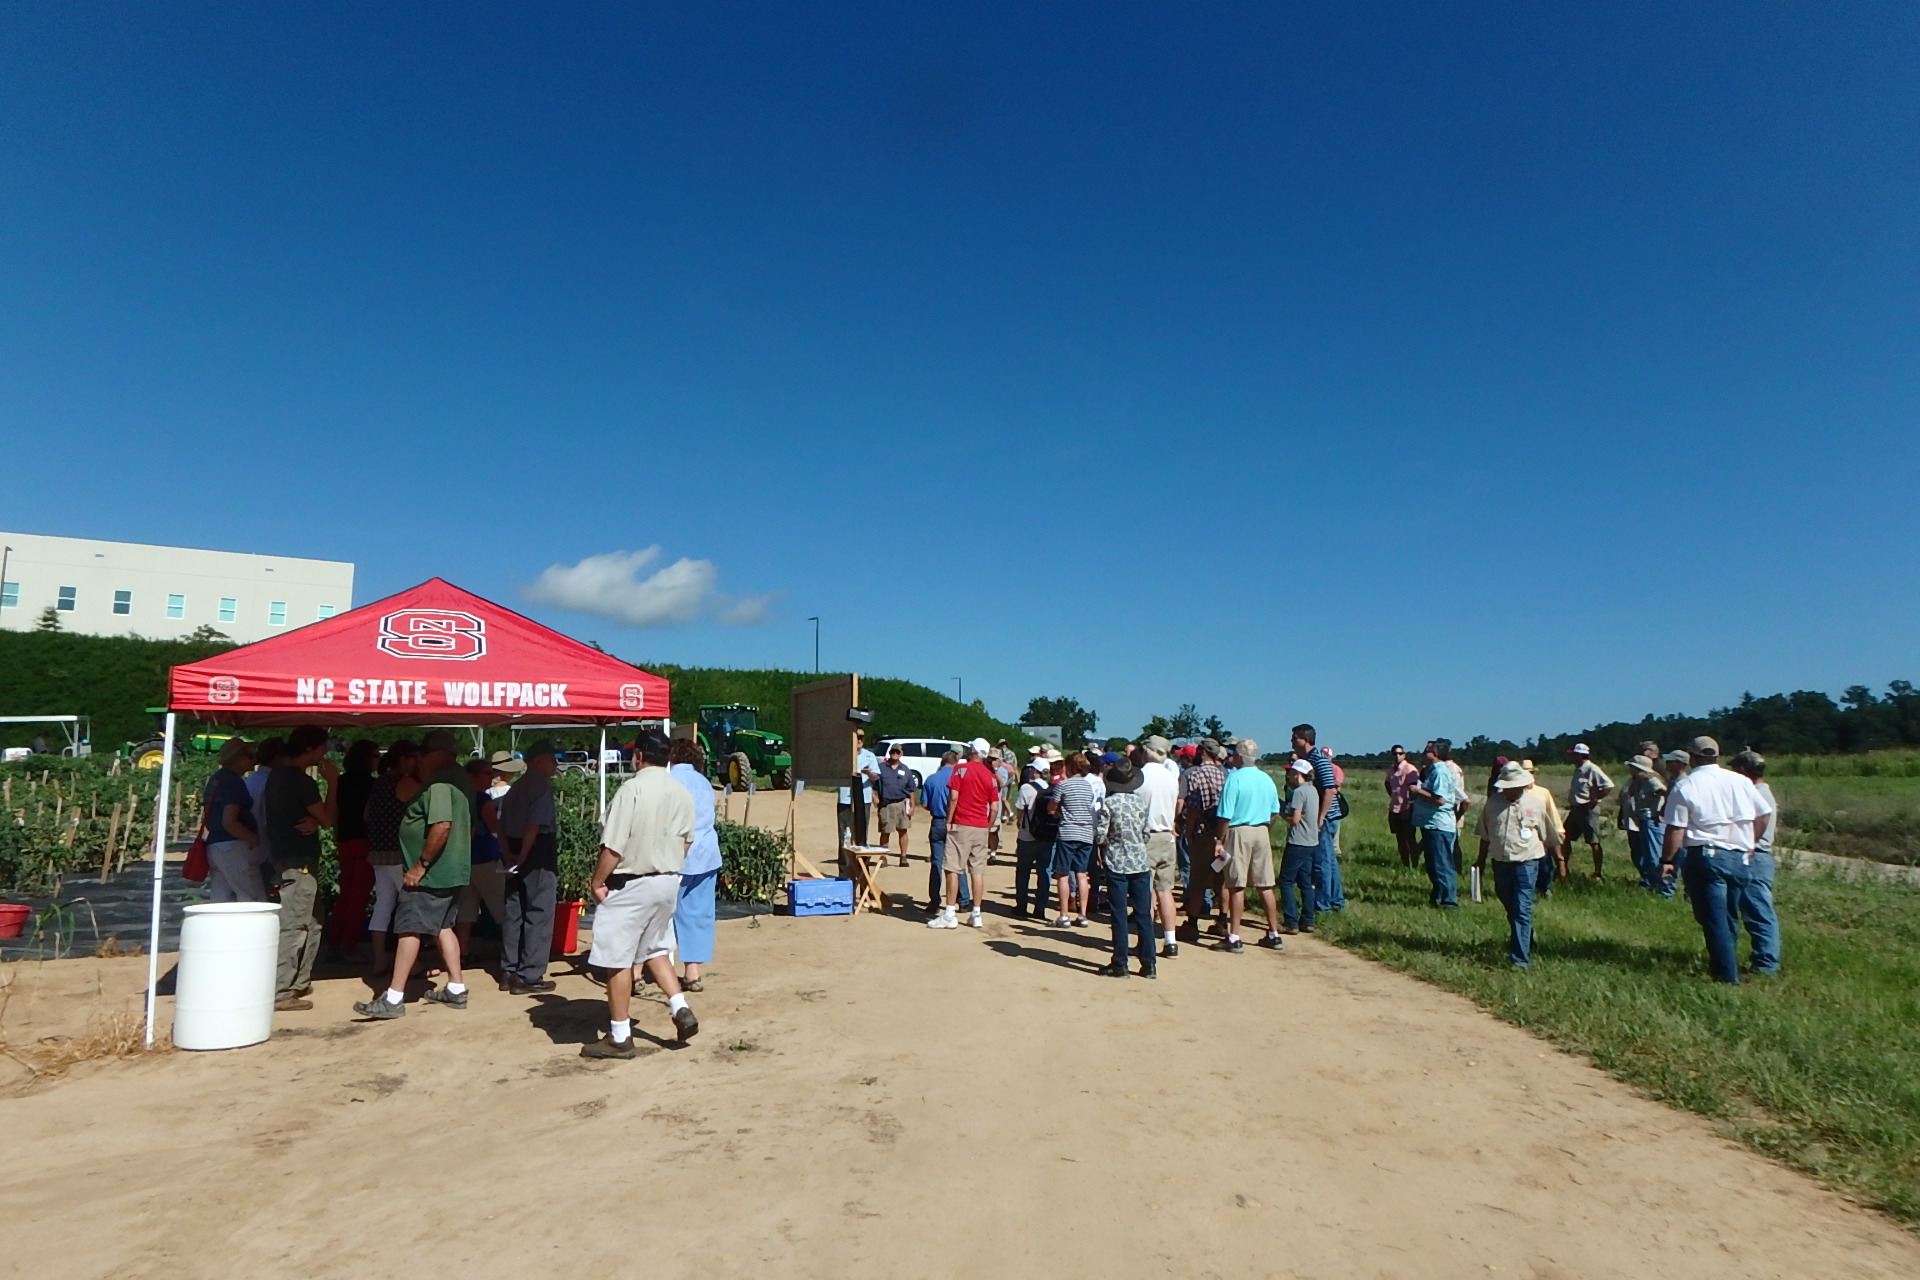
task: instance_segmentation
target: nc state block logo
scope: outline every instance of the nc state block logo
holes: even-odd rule
[[[480,658],[486,653],[485,624],[481,618],[459,611],[409,608],[380,618],[379,649],[398,658],[468,661]]]
[[[208,680],[207,700],[212,704],[236,704],[239,700],[240,692],[238,679],[231,677],[213,677]]]
[[[624,711],[640,711],[644,709],[644,691],[643,686],[636,684],[623,684],[619,690],[620,708]]]

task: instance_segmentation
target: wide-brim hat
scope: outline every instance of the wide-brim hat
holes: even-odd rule
[[[1509,761],[1501,770],[1494,783],[1495,789],[1524,789],[1533,786],[1535,782],[1534,775],[1517,762]]]
[[[512,752],[503,749],[494,751],[489,758],[489,766],[494,773],[505,775],[516,775],[525,771],[528,767],[525,761],[515,756]]]
[[[1129,793],[1139,789],[1144,780],[1140,772],[1133,766],[1131,762],[1123,757],[1119,759],[1108,767],[1105,777],[1109,792],[1120,794]]]
[[[1643,755],[1635,755],[1627,761],[1629,767],[1637,772],[1652,776],[1657,776],[1658,771],[1654,761]]]

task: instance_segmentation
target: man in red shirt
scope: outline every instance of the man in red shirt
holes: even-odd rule
[[[977,737],[968,747],[964,763],[954,766],[949,783],[948,816],[943,910],[927,923],[929,928],[948,929],[959,927],[956,916],[960,875],[969,875],[972,898],[971,927],[982,928],[989,831],[996,825],[1001,802],[1000,782],[993,767],[990,745]]]

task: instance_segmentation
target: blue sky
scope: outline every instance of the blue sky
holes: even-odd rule
[[[9,5],[0,15],[0,524],[33,531],[355,560],[362,601],[439,574],[639,661],[806,667],[821,614],[826,665],[953,686],[1011,718],[1036,694],[1076,695],[1119,732],[1187,700],[1270,742],[1306,718],[1339,750],[1443,734],[1519,736],[1652,711],[1701,710],[1756,692],[1920,677],[1914,657],[1920,11],[1901,5],[724,4]]]

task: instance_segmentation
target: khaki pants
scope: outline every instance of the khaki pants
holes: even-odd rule
[[[462,889],[456,922],[469,925],[476,920],[483,904],[496,925],[505,925],[505,895],[506,877],[503,870],[504,862],[497,860],[471,865],[469,884]]]
[[[311,871],[291,866],[278,872],[278,895],[281,906],[276,999],[284,999],[309,986],[322,934],[321,923],[317,913],[318,900],[317,881]]]

